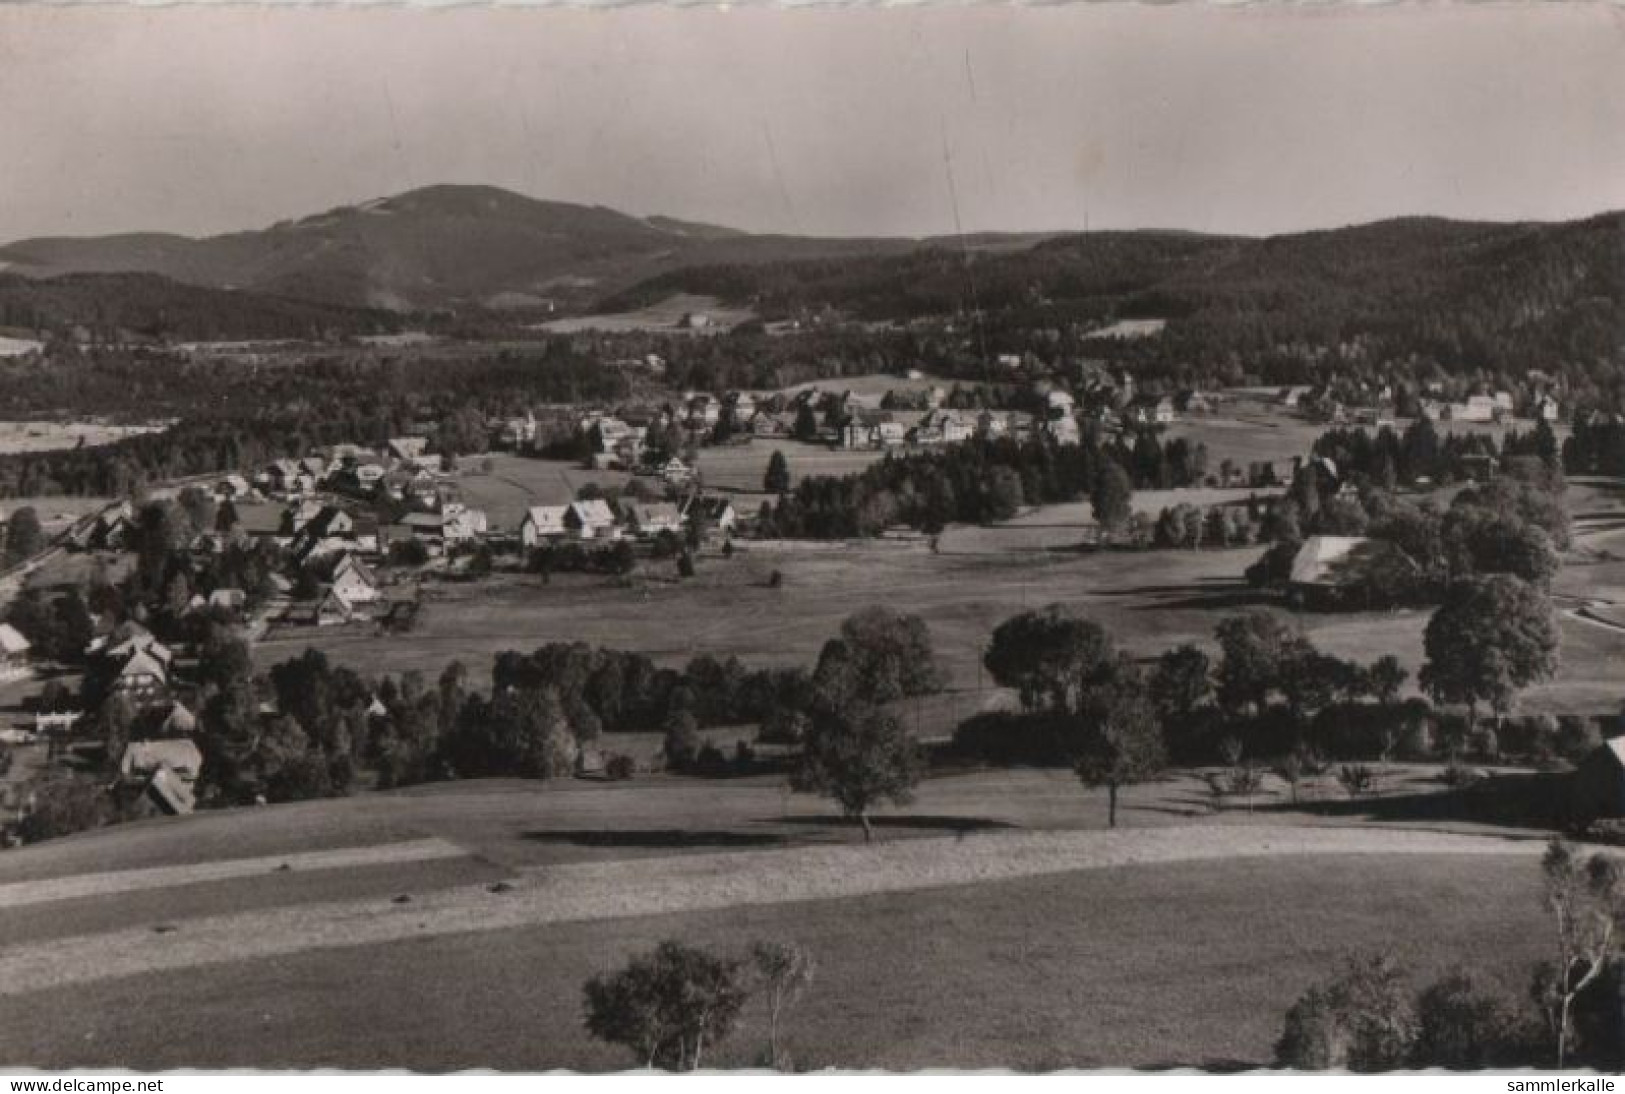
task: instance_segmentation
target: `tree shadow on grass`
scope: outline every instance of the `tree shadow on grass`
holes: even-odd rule
[[[718,830],[653,829],[629,830],[592,830],[536,830],[523,833],[522,838],[535,842],[599,848],[743,848],[781,846],[789,841],[783,834],[741,832]]]
[[[1360,818],[1376,822],[1466,822],[1514,827],[1558,827],[1567,821],[1569,779],[1562,773],[1531,772],[1512,774],[1498,774],[1468,788],[1412,792],[1344,799],[1313,799],[1294,804],[1287,802],[1261,803],[1254,807],[1261,813],[1296,813],[1335,818]]]
[[[903,816],[870,816],[870,824],[877,829],[943,831],[959,834],[980,831],[1017,829],[1022,826],[1013,823],[983,818],[924,815],[907,815]],[[839,816],[796,815],[774,818],[770,823],[803,826],[836,827],[854,827],[858,822]]]

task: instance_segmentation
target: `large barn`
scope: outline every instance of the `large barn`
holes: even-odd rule
[[[1575,815],[1592,818],[1612,818],[1625,816],[1625,736],[1606,740],[1582,760],[1572,774],[1571,805]]]

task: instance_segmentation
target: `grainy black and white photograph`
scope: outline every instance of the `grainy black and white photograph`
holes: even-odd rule
[[[1618,1071],[1625,1056],[1625,9],[1612,4],[1099,4],[1040,5],[495,7],[4,4],[0,25],[0,1070],[572,1071]]]

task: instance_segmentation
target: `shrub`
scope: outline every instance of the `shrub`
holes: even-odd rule
[[[99,827],[109,821],[111,814],[111,804],[105,792],[92,783],[76,779],[57,779],[40,785],[31,794],[32,806],[17,824],[17,832],[25,843],[33,843]]]
[[[1453,970],[1424,990],[1417,1001],[1418,1026],[1412,1061],[1416,1067],[1439,1067],[1460,1070],[1475,1070],[1508,1063],[1507,1055],[1516,1039],[1514,1010],[1502,995],[1466,970]]]
[[[1345,765],[1338,770],[1338,782],[1350,798],[1359,798],[1373,793],[1375,788],[1375,774],[1364,764]]]
[[[1452,762],[1444,768],[1439,777],[1444,784],[1454,789],[1466,789],[1480,782],[1484,776],[1480,770],[1457,762]]]
[[[1557,754],[1573,762],[1578,762],[1602,743],[1602,737],[1595,724],[1589,720],[1578,716],[1566,715],[1559,718],[1555,747]]]
[[[748,996],[738,962],[674,941],[663,942],[652,952],[636,957],[617,973],[592,978],[584,985],[586,1029],[594,1038],[629,1048],[640,1065],[674,1070],[696,1070],[705,1064],[704,1052],[724,1039],[734,1026]]]
[[[1417,1019],[1397,965],[1390,957],[1348,957],[1338,975],[1305,991],[1287,1012],[1282,1036],[1275,1046],[1279,1066],[1309,1070],[1344,1068],[1358,1072],[1376,1072],[1402,1067],[1408,1062],[1417,1034]]]
[[[613,781],[622,781],[632,778],[635,773],[635,762],[632,757],[624,754],[614,754],[607,759],[604,769],[606,778]]]
[[[685,710],[674,713],[667,721],[663,746],[663,754],[668,767],[675,770],[685,770],[693,765],[704,743],[699,734],[697,722],[693,715]]]
[[[727,760],[723,752],[716,746],[709,741],[705,741],[701,746],[693,761],[693,765],[696,770],[706,774],[719,774],[727,767]]]

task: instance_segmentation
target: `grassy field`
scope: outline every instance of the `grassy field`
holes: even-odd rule
[[[1261,550],[1083,553],[1074,546],[1080,537],[1062,523],[1046,529],[1020,524],[1008,529],[957,529],[944,536],[937,554],[922,543],[873,542],[846,544],[742,542],[732,560],[704,556],[695,579],[679,583],[661,563],[625,586],[598,578],[558,575],[549,586],[532,577],[501,576],[476,584],[431,587],[419,625],[407,636],[380,636],[361,628],[329,628],[314,635],[266,641],[254,650],[258,665],[276,663],[312,644],[366,674],[419,669],[432,677],[455,658],[482,676],[498,651],[573,640],[640,651],[666,664],[680,664],[695,654],[736,655],[750,664],[809,665],[846,616],[878,602],[924,616],[967,714],[986,698],[979,663],[987,639],[998,622],[1024,609],[1059,601],[1102,623],[1128,650],[1148,657],[1187,640],[1209,645],[1217,622],[1233,611],[1277,602],[1245,585],[1241,574]],[[1527,692],[1526,709],[1599,713],[1616,709],[1620,658],[1625,656],[1625,633],[1565,618],[1563,666],[1555,682]],[[1294,617],[1315,642],[1332,653],[1367,661],[1392,652],[1414,673],[1422,661],[1421,635],[1429,613],[1419,611],[1307,614]],[[774,570],[784,575],[781,588],[768,587]]]
[[[792,485],[809,476],[844,476],[861,472],[885,456],[883,451],[830,449],[827,445],[807,444],[788,438],[761,439],[746,445],[704,448],[700,453],[697,462],[707,488],[733,493],[766,496],[762,491],[763,480],[768,463],[774,451],[783,452],[790,472]]]
[[[486,456],[466,457],[459,462],[460,473],[456,481],[465,503],[472,507],[484,509],[492,529],[516,531],[528,507],[538,505],[559,505],[574,500],[579,490],[588,483],[604,487],[623,487],[630,477],[626,472],[584,470],[578,462],[531,459],[506,453],[492,453]],[[484,468],[487,460],[491,466],[489,473]]]
[[[575,333],[584,331],[625,332],[671,332],[688,329],[679,325],[684,316],[691,314],[704,314],[709,320],[708,326],[692,329],[693,333],[720,333],[757,317],[751,308],[726,305],[716,297],[689,294],[676,294],[656,303],[634,311],[564,318],[541,324],[540,329],[553,333]]]
[[[50,451],[79,447],[97,447],[140,434],[162,431],[165,425],[124,426],[101,422],[0,421],[0,455]]]
[[[187,971],[181,988],[169,974],[151,974],[0,999],[0,1063],[44,1067],[384,1067],[608,1070],[630,1066],[627,1056],[588,1039],[580,1027],[580,986],[585,979],[668,936],[733,950],[756,938],[791,938],[810,948],[818,960],[818,978],[788,1024],[788,1043],[800,1067],[977,1068],[1241,1066],[1266,1064],[1286,1006],[1344,952],[1390,948],[1425,977],[1458,960],[1499,971],[1516,990],[1545,942],[1534,867],[1525,857],[1355,855],[1138,866],[872,896],[450,935],[220,965]],[[713,1059],[717,1067],[751,1066],[763,1040],[763,1016],[755,1009]]]

